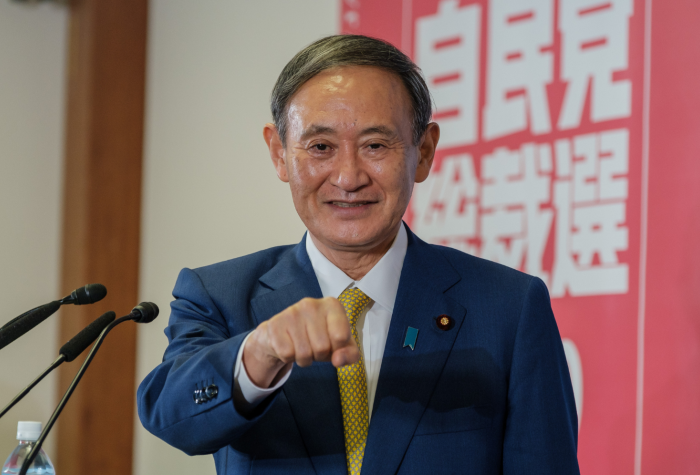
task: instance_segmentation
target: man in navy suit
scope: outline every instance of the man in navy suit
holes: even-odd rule
[[[333,36],[318,41],[297,54],[281,73],[272,94],[273,123],[265,125],[264,134],[278,178],[290,185],[294,206],[308,230],[300,244],[275,248],[194,270],[184,269],[177,280],[167,334],[169,344],[162,363],[147,376],[138,389],[139,419],[151,433],[189,454],[214,454],[218,473],[387,474],[463,473],[468,474],[578,474],[576,410],[566,360],[545,285],[539,279],[465,253],[421,241],[402,222],[414,184],[428,178],[439,136],[439,126],[431,121],[431,101],[426,84],[412,61],[389,43],[361,36]]]

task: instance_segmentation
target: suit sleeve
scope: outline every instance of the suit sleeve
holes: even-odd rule
[[[190,455],[213,453],[237,440],[266,412],[276,395],[269,398],[256,407],[254,413],[243,415],[237,411],[233,402],[234,385],[233,372],[238,352],[249,331],[231,336],[226,322],[207,292],[196,272],[184,268],[178,278],[173,294],[175,299],[171,304],[171,314],[168,326],[165,331],[169,341],[163,360],[140,384],[137,394],[138,413],[143,426],[150,432],[166,442]],[[195,403],[195,391],[215,386],[218,394],[205,402]]]
[[[559,475],[580,474],[577,459],[577,445],[578,423],[571,381],[561,339],[551,307],[548,291],[541,279],[533,278],[530,283],[521,313],[515,338],[508,391],[508,412],[504,442],[503,475],[524,474],[546,474]]]

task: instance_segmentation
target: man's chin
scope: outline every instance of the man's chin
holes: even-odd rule
[[[384,229],[359,229],[355,226],[344,226],[341,224],[330,224],[311,233],[323,246],[340,251],[349,251],[353,252],[368,251],[384,245],[388,238],[393,239],[395,236],[392,230]]]

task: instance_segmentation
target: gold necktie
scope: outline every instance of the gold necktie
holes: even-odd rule
[[[361,470],[369,424],[369,416],[366,372],[356,325],[358,317],[371,301],[359,288],[347,289],[340,295],[339,300],[345,309],[350,324],[353,337],[360,348],[360,359],[357,363],[337,368],[341,401],[348,474],[353,475],[359,475]]]

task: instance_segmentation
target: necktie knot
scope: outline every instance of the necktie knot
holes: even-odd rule
[[[367,306],[372,300],[358,288],[353,288],[351,289],[347,289],[339,296],[339,300],[345,309],[350,324],[353,330],[356,331],[356,324],[359,317]]]

